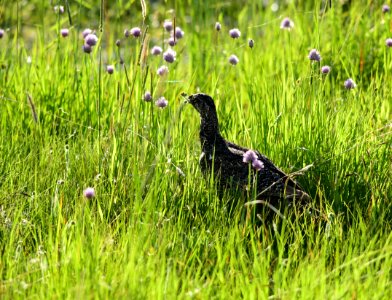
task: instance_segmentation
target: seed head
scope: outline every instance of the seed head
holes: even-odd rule
[[[157,56],[161,54],[162,52],[162,48],[158,46],[154,46],[151,50],[151,54]]]
[[[83,51],[88,54],[92,52],[92,47],[90,45],[86,44],[84,44],[83,47]]]
[[[83,30],[82,35],[84,39],[88,36],[87,35],[91,34],[92,32],[93,31],[89,28],[87,28]]]
[[[159,76],[163,76],[166,75],[169,71],[168,67],[164,65],[160,67],[159,67],[157,71],[157,73]]]
[[[168,105],[168,101],[163,97],[160,97],[155,103],[156,106],[160,108],[164,108]]]
[[[118,41],[117,39],[115,43],[117,47],[120,47],[121,46],[121,42],[118,38]]]
[[[134,36],[136,38],[140,37],[141,33],[141,29],[139,27],[135,27],[130,30],[130,34]]]
[[[95,46],[97,44],[98,40],[97,36],[95,34],[92,33],[88,34],[85,38],[85,44],[89,45],[90,46]]]
[[[176,59],[176,52],[171,49],[168,49],[167,51],[163,53],[163,57],[165,61],[169,63],[173,63]]]
[[[184,32],[180,27],[176,27],[175,30],[175,35],[176,39],[180,39],[183,38],[185,33]]]
[[[320,53],[315,49],[312,49],[309,53],[308,57],[311,61],[315,61],[319,62],[321,59]]]
[[[62,28],[60,32],[62,36],[63,38],[64,36],[64,38],[68,36],[69,34],[69,29],[65,28],[63,28],[63,30]]]
[[[3,37],[5,33],[6,32],[2,29],[0,29],[0,38],[4,38]]]
[[[148,91],[146,91],[143,98],[144,101],[149,102],[152,100],[152,96],[150,92]]]
[[[258,171],[262,169],[263,167],[264,169],[264,165],[263,162],[257,159],[253,161],[252,164],[253,168],[257,170]]]
[[[291,30],[294,26],[294,22],[289,18],[287,17],[283,19],[280,25],[280,28],[286,30]]]
[[[254,46],[254,40],[253,39],[249,39],[248,42],[248,46],[251,48],[255,47]]]
[[[218,22],[216,22],[215,25],[215,29],[216,31],[220,31],[221,29],[221,24]]]
[[[392,38],[387,38],[385,42],[387,47],[392,47]]]
[[[239,29],[235,28],[233,30],[232,28],[229,32],[230,36],[234,39],[236,39],[240,37],[241,35],[241,33]]]
[[[390,12],[390,7],[386,4],[385,3],[382,7],[382,12],[384,13],[386,13]]]
[[[257,156],[255,152],[253,150],[250,150],[246,151],[243,155],[243,162],[245,163],[249,163],[254,161],[257,160]]]
[[[349,78],[350,79],[347,79],[344,83],[345,88],[349,90],[350,89],[354,89],[356,86],[355,81],[354,83],[353,79]]]
[[[107,65],[106,69],[108,74],[113,74],[114,70],[114,66],[112,65]]]
[[[321,68],[321,73],[326,74],[330,73],[331,69],[331,67],[327,65],[323,66]]]
[[[229,58],[229,63],[233,65],[237,65],[239,62],[239,60],[237,56],[233,54],[233,56],[232,54]]]
[[[95,197],[95,192],[94,188],[90,187],[86,188],[83,192],[83,195],[88,199],[90,199],[94,197]]]
[[[124,31],[124,36],[127,38],[131,35],[130,30],[126,29]]]
[[[170,21],[169,20],[165,20],[163,26],[167,32],[168,32],[172,31],[173,27],[173,23]]]

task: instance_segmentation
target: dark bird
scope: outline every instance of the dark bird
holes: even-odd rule
[[[251,191],[256,192],[257,199],[274,202],[280,199],[294,199],[304,201],[310,199],[309,195],[289,176],[277,167],[265,156],[258,152],[239,146],[224,139],[220,133],[218,119],[215,105],[213,99],[208,95],[199,93],[189,96],[187,101],[199,112],[201,120],[200,129],[200,140],[202,149],[202,153],[199,161],[202,172],[207,176],[212,173],[221,193],[227,189],[236,189],[247,192]]]

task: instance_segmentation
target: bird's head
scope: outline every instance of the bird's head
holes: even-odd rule
[[[215,105],[213,100],[210,96],[206,94],[198,93],[199,94],[194,94],[189,96],[187,100],[188,103],[192,104],[193,107],[203,116],[207,116],[212,114],[216,114],[216,110]]]

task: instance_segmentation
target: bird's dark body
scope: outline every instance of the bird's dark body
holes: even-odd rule
[[[213,174],[215,180],[221,193],[227,189],[243,191],[264,200],[289,199],[308,199],[309,197],[295,181],[290,178],[281,170],[274,165],[268,158],[256,151],[257,159],[263,163],[263,167],[257,171],[249,164],[243,162],[244,153],[250,149],[248,149],[227,141],[220,135],[217,115],[215,105],[211,97],[204,94],[196,94],[189,97],[189,102],[197,109],[200,114],[201,119],[200,132],[200,140],[202,149],[202,153],[200,157],[200,164],[202,172],[207,176]]]

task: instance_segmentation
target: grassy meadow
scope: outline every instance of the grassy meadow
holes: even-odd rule
[[[0,82],[0,299],[7,299],[331,299],[392,299],[392,48],[387,46],[387,39],[392,37],[392,14],[382,7],[390,1],[229,1],[95,1],[91,0],[45,1],[0,0]],[[229,192],[222,198],[218,197],[213,181],[203,178],[198,163],[200,152],[198,114],[180,94],[207,93],[215,99],[222,135],[230,141],[262,152],[286,172],[291,173],[304,169],[297,179],[312,198],[311,209],[301,214],[286,209],[263,224],[252,217],[252,206]],[[183,29],[172,48],[168,44],[171,34],[163,26],[166,19]],[[89,53],[85,53],[83,31],[89,27],[98,40]],[[165,60],[169,47],[177,53],[172,64]],[[308,59],[312,48],[319,52],[322,61]],[[152,55],[152,46],[160,46],[166,55]],[[239,28],[241,36],[235,39],[228,34],[232,28]],[[95,196],[87,198],[83,193],[88,186],[94,188]],[[123,30],[140,27],[140,36],[134,31],[126,38]],[[156,101],[163,96],[168,102],[167,107],[159,108]],[[290,28],[280,28],[285,16],[291,19]],[[348,90],[344,84],[351,77],[356,87]],[[158,75],[158,69],[167,65],[168,74]],[[239,61],[235,66],[228,61],[235,54]],[[330,66],[330,73],[322,74],[321,66]],[[144,101],[146,91],[152,93],[152,101]],[[254,39],[254,48],[249,47],[248,39]],[[215,29],[216,21],[221,24],[221,31]]]

